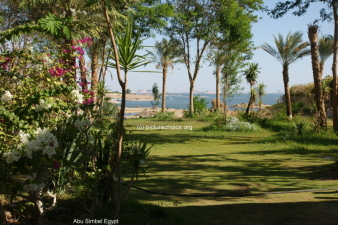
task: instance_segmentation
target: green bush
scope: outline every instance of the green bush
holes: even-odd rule
[[[209,102],[204,98],[200,98],[202,97],[199,95],[195,96],[194,95],[193,101],[194,109],[194,113],[200,115],[207,109],[207,106]],[[185,111],[184,116],[187,117],[191,117],[190,113],[189,115],[190,107],[189,105],[189,111],[186,113]]]
[[[154,118],[159,119],[174,119],[175,117],[175,113],[173,112],[166,111],[164,112],[157,112],[154,116]]]

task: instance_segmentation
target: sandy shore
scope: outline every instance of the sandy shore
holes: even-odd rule
[[[128,118],[148,117],[152,117],[153,116],[157,113],[161,111],[161,108],[158,108],[154,109],[150,107],[149,108],[145,107],[133,108],[127,107],[125,111],[125,117]],[[183,111],[185,110],[181,110],[168,108],[166,111],[173,112],[175,113],[175,117],[178,118],[182,118],[183,116]]]
[[[151,101],[153,100],[153,96],[150,94],[127,94],[126,99],[128,101]],[[122,94],[114,93],[109,93],[105,95],[110,98],[112,99],[108,102],[119,103],[120,103],[122,98]]]
[[[125,116],[127,118],[149,117],[155,116],[153,115],[161,111],[161,108],[156,108],[154,109],[150,107],[138,107],[134,108],[126,107]],[[126,99],[128,101],[152,101],[154,97],[150,94],[127,94]],[[109,93],[105,95],[110,98],[109,102],[116,103],[121,103],[122,94],[114,93]],[[183,116],[183,111],[185,110],[181,110],[170,108],[165,111],[173,112],[175,113],[175,117],[180,118],[184,117]],[[239,109],[244,109],[247,107],[247,103],[243,103],[239,104],[235,104],[227,107]],[[255,102],[253,108],[259,108],[259,105]],[[262,108],[266,108],[270,105],[264,104],[262,104]]]

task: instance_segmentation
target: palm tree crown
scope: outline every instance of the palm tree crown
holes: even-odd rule
[[[150,52],[152,51],[147,51],[153,58],[152,62],[157,63],[156,68],[159,69],[165,67],[169,67],[173,68],[174,64],[181,62],[182,62],[181,56],[182,56],[180,45],[177,41],[173,40],[162,39],[161,42],[155,42],[155,45],[154,50],[156,51]]]
[[[258,63],[250,63],[249,62],[248,67],[244,72],[244,74],[245,78],[250,85],[251,87],[255,84],[258,77],[258,75],[260,72],[260,68],[258,67]]]
[[[252,111],[252,106],[255,101],[256,97],[256,94],[253,88],[257,80],[258,76],[259,72],[260,73],[258,65],[258,63],[249,63],[248,66],[249,67],[245,70],[243,75],[244,75],[247,81],[250,85],[250,97],[248,105],[246,110],[246,114],[247,116],[251,108]]]
[[[333,54],[333,37],[329,35],[327,36],[325,36],[319,39],[318,44],[318,49],[320,64],[323,65],[324,65],[325,61]],[[323,72],[322,70],[321,72]]]
[[[309,43],[307,42],[303,42],[302,39],[302,34],[301,32],[297,32],[293,33],[289,32],[285,39],[285,41],[281,34],[278,35],[278,37],[274,36],[274,40],[276,47],[276,48],[273,47],[266,43],[265,43],[260,47],[264,50],[277,59],[283,66],[287,66],[291,64],[300,58],[301,58],[310,54],[310,49],[308,49]]]

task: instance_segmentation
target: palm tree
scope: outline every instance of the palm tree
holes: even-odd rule
[[[259,110],[261,110],[261,106],[263,102],[262,97],[266,95],[266,89],[265,91],[266,85],[263,83],[259,83],[256,88],[256,92],[259,98]]]
[[[257,80],[259,72],[260,73],[258,65],[258,63],[249,63],[248,66],[248,68],[244,71],[243,76],[244,74],[245,78],[250,85],[250,97],[248,105],[246,111],[246,115],[248,115],[250,109],[251,109],[256,97],[253,87]]]
[[[162,88],[162,112],[164,112],[166,103],[166,80],[167,76],[168,68],[172,68],[173,69],[175,64],[183,61],[182,60],[181,58],[182,54],[179,42],[172,39],[168,41],[167,39],[162,39],[161,42],[157,42],[156,40],[155,44],[154,51],[147,51],[153,58],[152,62],[156,63],[156,68],[158,69],[162,68],[163,79]]]
[[[320,67],[320,71],[323,76],[323,70],[325,61],[333,54],[333,38],[331,35],[327,35],[320,38],[318,42],[318,48]]]
[[[321,45],[322,49],[321,62],[319,60],[319,52],[318,29],[319,29],[318,25],[314,24],[310,24],[309,26],[308,24],[308,35],[311,46],[311,58],[313,74],[314,84],[314,94],[316,105],[316,113],[318,116],[318,125],[321,127],[325,127],[325,129],[327,125],[326,120],[326,116],[324,99],[322,87],[322,83],[321,78],[322,78],[323,66],[326,59],[330,56],[329,52],[330,50],[329,49],[325,49],[325,46]],[[331,52],[333,52],[333,45],[331,45]],[[324,43],[323,40],[322,43]]]
[[[212,58],[212,63],[215,67],[216,85],[216,109],[219,109],[221,104],[220,95],[220,87],[221,73],[221,69],[224,64],[226,61],[226,56],[224,51],[220,50],[221,49],[217,47],[217,50],[210,52],[209,56]]]
[[[287,116],[292,118],[292,113],[290,93],[289,82],[289,65],[293,63],[299,59],[310,54],[309,43],[302,41],[302,32],[297,32],[293,33],[289,32],[285,39],[285,41],[281,34],[278,35],[278,37],[274,36],[274,40],[276,47],[275,48],[265,42],[261,47],[261,48],[274,57],[282,64],[283,68],[283,78],[286,101]]]

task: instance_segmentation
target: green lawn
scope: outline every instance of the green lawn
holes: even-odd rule
[[[252,133],[218,132],[205,132],[200,129],[206,126],[211,122],[198,121],[191,119],[185,119],[177,121],[158,121],[150,119],[127,119],[126,127],[129,137],[146,140],[151,144],[154,144],[147,162],[146,176],[141,176],[137,186],[154,191],[178,194],[223,194],[236,195],[274,191],[284,191],[338,187],[337,176],[338,171],[332,159],[338,158],[337,149],[338,140],[334,134],[307,134],[298,138],[292,131],[276,132],[262,129]],[[234,224],[274,224],[338,224],[338,190],[283,194],[275,194],[245,197],[180,197],[151,194],[132,189],[129,196],[130,201],[124,205],[124,215],[129,215],[121,218],[122,224]],[[192,126],[192,130],[178,129],[144,129],[148,126]]]

